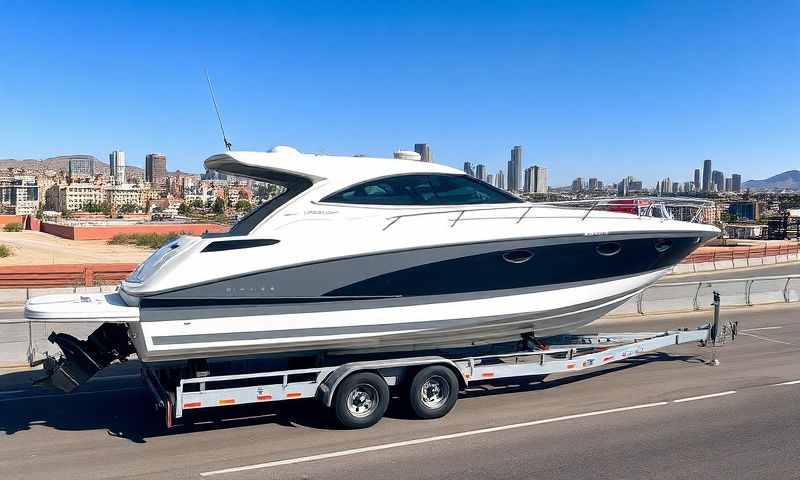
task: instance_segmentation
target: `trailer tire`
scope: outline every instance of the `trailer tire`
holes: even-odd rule
[[[367,428],[377,423],[383,416],[387,410],[390,396],[388,386],[383,377],[375,373],[367,372],[358,372],[349,376],[342,381],[336,389],[332,405],[337,423],[342,427],[350,429]]]
[[[440,365],[433,365],[420,370],[413,378],[408,391],[408,401],[412,411],[420,419],[433,419],[443,417],[453,408],[457,400],[459,392],[459,381],[451,369]]]

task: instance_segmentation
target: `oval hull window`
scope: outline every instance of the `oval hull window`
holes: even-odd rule
[[[621,245],[616,242],[607,242],[596,246],[595,250],[599,255],[608,257],[616,255],[621,252]]]
[[[662,253],[663,253],[669,250],[672,246],[672,240],[668,239],[659,239],[655,241],[654,246],[657,252]]]
[[[514,251],[507,252],[502,255],[503,260],[509,263],[518,264],[524,263],[528,261],[533,257],[533,253],[527,250],[516,250]]]

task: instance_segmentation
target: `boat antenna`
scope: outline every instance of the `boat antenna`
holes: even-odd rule
[[[210,94],[215,111],[217,116],[223,139],[226,151],[230,151],[232,146],[231,142],[227,139],[224,128],[223,123],[219,109],[216,101],[214,92],[211,80],[207,68],[205,72]]]

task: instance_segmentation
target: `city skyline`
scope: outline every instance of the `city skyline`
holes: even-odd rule
[[[363,154],[388,158],[401,139],[419,139],[434,145],[434,161],[458,168],[466,161],[485,163],[488,173],[506,168],[508,148],[523,144],[528,162],[550,165],[552,185],[566,185],[586,172],[608,181],[634,173],[651,183],[658,177],[682,178],[704,158],[716,159],[729,171],[744,172],[744,180],[765,178],[796,165],[800,142],[791,126],[800,112],[800,99],[790,95],[800,65],[784,60],[798,55],[794,22],[800,6],[744,4],[731,8],[723,2],[639,4],[610,9],[600,4],[508,4],[501,7],[469,3],[457,11],[445,4],[426,6],[425,15],[401,5],[345,6],[271,3],[242,5],[222,11],[201,1],[191,6],[150,4],[94,6],[25,2],[14,5],[15,21],[0,32],[15,74],[4,77],[0,97],[4,106],[2,158],[42,158],[71,153],[88,153],[102,159],[117,146],[126,152],[129,165],[140,165],[146,153],[166,152],[174,169],[199,172],[205,158],[224,149],[202,70],[208,67],[233,148],[263,151],[282,143],[310,153]],[[170,25],[142,34],[142,24]],[[516,74],[510,77],[502,65],[515,65]],[[203,33],[223,28],[223,37]],[[324,76],[308,75],[308,71],[326,71]],[[96,38],[114,38],[114,42],[97,42]]]

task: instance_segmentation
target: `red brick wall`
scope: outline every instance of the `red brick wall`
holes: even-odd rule
[[[20,223],[24,225],[26,216],[18,215],[0,215],[0,226],[2,226],[11,223]]]
[[[206,232],[226,232],[230,226],[215,224],[145,224],[102,226],[69,226],[42,222],[40,231],[73,240],[108,240],[119,234],[148,233],[184,233],[196,235],[200,235]]]

